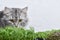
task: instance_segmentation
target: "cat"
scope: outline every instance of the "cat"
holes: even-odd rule
[[[2,15],[2,17],[0,19],[0,26],[3,27],[4,25],[4,27],[8,25],[18,27],[25,27],[27,25],[28,21],[27,13],[28,7],[22,8],[23,9],[19,8],[11,8],[5,7],[3,11],[0,11],[0,15]]]

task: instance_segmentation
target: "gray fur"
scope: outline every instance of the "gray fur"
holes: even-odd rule
[[[3,15],[4,17],[3,11],[0,11],[0,27],[4,27],[10,25],[10,23],[9,23],[5,20],[3,20]]]
[[[3,26],[9,25],[18,27],[22,27],[23,25],[23,27],[27,25],[28,21],[27,14],[27,7],[23,8],[24,9],[16,8],[11,8],[5,7],[5,8],[2,13],[3,15],[0,20],[0,26],[4,25]],[[0,14],[1,16],[1,11]],[[2,23],[2,24],[1,25],[1,23]]]

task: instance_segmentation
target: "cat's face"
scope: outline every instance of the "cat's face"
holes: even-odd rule
[[[18,27],[23,26],[25,26],[26,25],[28,21],[27,14],[27,9],[29,8],[26,7],[22,9],[16,8],[11,8],[5,7],[4,12],[5,16],[4,14],[4,19],[6,20],[13,25]]]

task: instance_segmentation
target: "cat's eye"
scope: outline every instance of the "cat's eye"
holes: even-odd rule
[[[19,19],[19,22],[23,21],[21,20],[23,19]]]
[[[9,20],[12,22],[14,22],[14,20],[12,19]]]

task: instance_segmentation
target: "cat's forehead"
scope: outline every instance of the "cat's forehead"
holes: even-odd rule
[[[10,8],[13,10],[22,10],[19,8]]]
[[[16,13],[14,12],[19,13],[26,13],[28,8],[27,7],[23,8],[11,8],[5,7],[4,12],[5,14],[10,12],[13,13],[11,12]]]
[[[11,7],[12,11],[18,11],[16,12],[24,11],[22,9],[18,8],[12,8]]]

